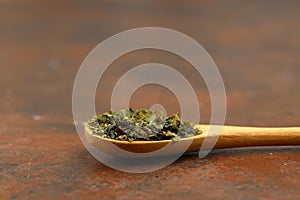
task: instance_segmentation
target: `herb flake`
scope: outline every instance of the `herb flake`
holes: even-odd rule
[[[162,111],[158,110],[154,110],[140,109],[134,110],[131,108],[118,111],[111,110],[100,115],[96,116],[89,120],[87,126],[91,130],[93,134],[98,135],[104,138],[125,141],[147,141],[172,140],[178,140],[182,138],[190,137],[201,134],[203,132],[195,128],[193,123],[187,121],[181,120],[178,113],[171,116],[166,116]]]

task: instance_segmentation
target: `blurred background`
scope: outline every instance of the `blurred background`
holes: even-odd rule
[[[88,154],[79,140],[73,124],[72,109],[72,91],[74,79],[81,64],[90,51],[102,41],[113,35],[126,30],[139,27],[163,27],[179,31],[193,38],[205,48],[217,65],[223,78],[227,95],[227,109],[226,124],[260,126],[300,126],[300,78],[300,25],[300,1],[258,0],[203,1],[189,0],[185,1],[115,0],[96,1],[86,0],[0,0],[0,101],[1,167],[4,177],[1,183],[8,198],[23,196],[31,187],[27,180],[34,180],[31,184],[38,188],[42,198],[44,190],[53,195],[58,191],[64,191],[66,195],[73,191],[90,191],[84,196],[92,195],[101,188],[117,189],[116,182],[107,178],[106,172],[120,184],[127,178],[133,181],[131,186],[118,186],[130,196],[145,191],[155,194],[169,191],[167,198],[173,194],[167,187],[173,183],[185,183],[176,187],[179,197],[186,197],[184,191],[189,191],[193,196],[206,195],[199,190],[217,190],[223,194],[229,195],[238,190],[239,198],[249,197],[280,197],[280,195],[296,195],[299,188],[299,150],[289,154],[274,154],[272,162],[266,152],[250,154],[227,154],[227,159],[217,157],[202,161],[196,158],[185,158],[168,168],[173,173],[174,179],[165,170],[153,174],[127,177],[121,173],[112,171],[99,163]],[[136,65],[151,62],[161,63],[174,67],[188,78],[196,91],[201,111],[201,123],[208,123],[210,118],[210,98],[205,84],[200,76],[196,74],[191,65],[177,56],[166,52],[151,50],[141,50],[124,55],[111,64],[98,86],[96,97],[96,108],[99,113],[107,111],[110,107],[110,97],[114,84],[126,71]],[[138,89],[132,97],[131,104],[134,108],[147,107],[155,103],[163,104],[169,113],[178,112],[178,102],[173,94],[164,87],[147,85]],[[291,161],[287,171],[281,168],[288,157]],[[29,198],[38,194],[32,191],[27,193]],[[201,185],[196,177],[200,174],[207,174],[201,177]],[[179,180],[175,179],[177,173],[183,174]],[[23,192],[11,192],[22,188]],[[237,188],[237,184],[241,184],[241,191]],[[181,188],[191,184],[192,188]],[[148,178],[158,181],[147,182]],[[210,197],[220,198],[212,193]],[[108,199],[114,195],[105,194]],[[215,170],[224,176],[216,175]],[[105,182],[105,185],[92,186]],[[263,160],[258,164],[257,159]],[[214,183],[217,188],[211,187]],[[202,168],[197,165],[209,167]]]
[[[48,117],[54,120],[71,120],[71,94],[74,80],[76,73],[84,59],[93,48],[102,41],[111,36],[125,30],[139,27],[152,26],[170,28],[186,34],[199,42],[209,53],[219,68],[227,91],[228,109],[226,123],[232,124],[269,126],[286,125],[296,125],[300,116],[298,91],[300,68],[299,52],[300,40],[299,16],[298,12],[300,4],[297,0],[286,3],[279,1],[139,1],[134,0],[126,1],[57,1],[1,1],[0,8],[0,47],[1,115],[6,116],[17,114],[27,117],[38,115]],[[110,107],[110,97],[113,87],[120,76],[132,67],[142,63],[154,62],[166,64],[173,67],[183,73],[195,88],[198,97],[201,113],[201,123],[208,123],[210,118],[210,99],[205,84],[188,63],[179,57],[166,52],[154,50],[143,50],[130,53],[117,59],[109,68],[99,84],[96,100],[97,113],[106,112]],[[166,88],[148,85],[137,90],[131,100],[131,107],[146,107],[159,101],[165,106],[169,113],[177,112],[178,108],[178,101]],[[144,95],[146,90],[149,96]]]

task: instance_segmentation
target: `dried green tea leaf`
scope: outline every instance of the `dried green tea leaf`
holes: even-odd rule
[[[134,110],[130,108],[117,111],[111,110],[100,115],[96,116],[89,120],[87,125],[91,132],[104,138],[126,141],[147,141],[170,140],[168,139],[177,140],[184,138],[191,137],[203,133],[199,130],[194,128],[194,124],[187,121],[181,120],[178,114],[173,115],[168,117],[164,115],[164,113],[159,110],[148,110],[146,109]]]

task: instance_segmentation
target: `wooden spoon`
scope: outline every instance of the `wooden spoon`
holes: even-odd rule
[[[169,144],[172,147],[172,143],[175,148],[169,148],[167,151],[163,151],[164,156],[165,155],[177,153],[182,153],[182,148],[189,143],[191,143],[188,148],[184,148],[184,152],[194,152],[199,151],[205,138],[218,140],[213,149],[231,148],[238,147],[265,146],[275,146],[296,145],[300,145],[300,127],[276,128],[240,127],[242,126],[223,126],[219,134],[212,132],[208,133],[208,129],[220,128],[220,126],[212,125],[197,125],[194,127],[199,129],[204,133],[193,137],[181,139],[177,141],[170,140],[152,141],[134,141],[132,142],[115,140],[103,138],[97,135],[93,135],[91,131],[86,126],[85,131],[86,140],[97,149],[109,154],[119,156],[123,155],[115,151],[115,149],[111,148],[111,143],[127,151],[137,153],[147,153],[155,151]]]

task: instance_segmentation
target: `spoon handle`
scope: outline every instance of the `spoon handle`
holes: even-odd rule
[[[275,128],[268,128],[250,127],[228,126],[224,126],[221,132],[221,134],[214,148],[216,149],[225,148],[239,147],[260,146],[274,146],[295,145],[300,145],[300,127]]]

